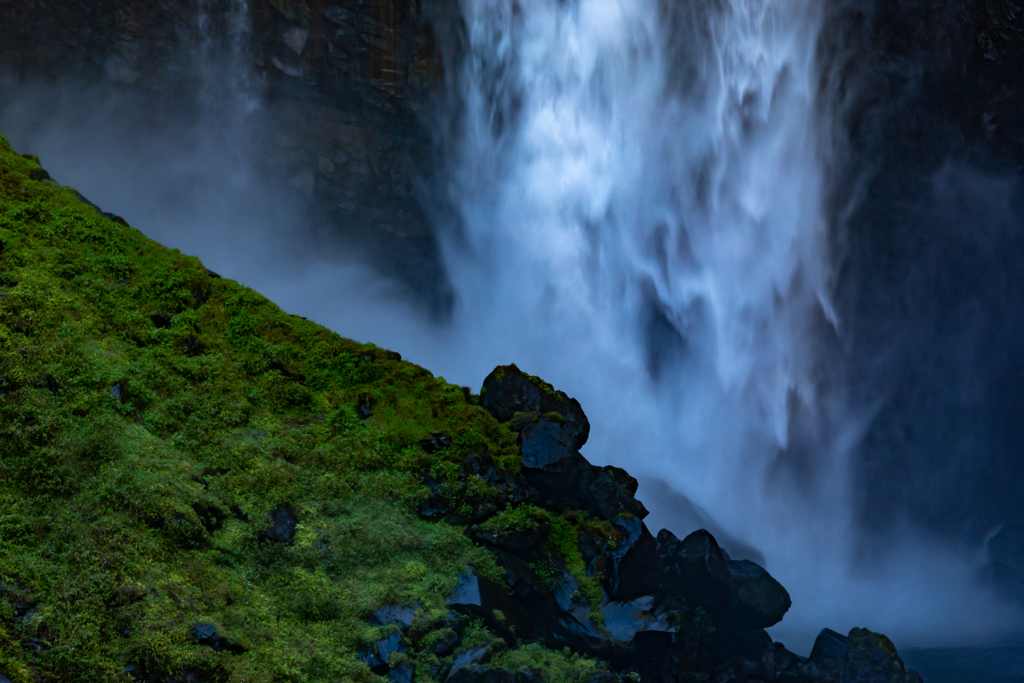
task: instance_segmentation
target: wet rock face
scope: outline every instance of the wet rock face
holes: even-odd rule
[[[689,604],[714,612],[729,609],[734,599],[734,589],[726,558],[712,535],[704,530],[693,532],[681,541],[666,529],[658,533],[657,554],[663,577],[662,582],[664,590],[683,599]]]
[[[836,660],[845,660],[849,642],[848,638],[830,629],[825,628],[821,631],[817,637],[813,646],[809,659],[812,663],[820,663],[825,660],[831,659]]]
[[[568,647],[612,662],[617,670],[637,672],[644,681],[703,680],[700,675],[738,681],[748,674],[770,680],[778,669],[798,664],[797,658],[783,656],[784,648],[775,648],[763,628],[778,622],[791,605],[787,592],[763,568],[749,561],[732,562],[709,532],[700,529],[681,540],[663,529],[655,539],[642,521],[648,512],[635,497],[638,483],[621,468],[592,466],[577,450],[590,426],[578,403],[511,366],[491,373],[481,394],[485,407],[521,434],[522,478],[501,471],[487,455],[473,454],[463,462],[463,475],[480,477],[502,492],[503,502],[514,507],[527,501],[570,518],[587,512],[586,518],[605,521],[615,532],[615,542],[581,531],[576,542],[588,576],[571,572],[561,550],[554,552],[548,541],[554,525],[538,524],[495,531],[499,527],[471,526],[463,532],[474,541],[490,549],[506,577],[504,587],[471,572],[462,574],[447,604],[458,613],[480,618],[503,637],[539,641],[552,648]],[[443,501],[443,484],[427,481],[435,492],[424,506],[453,520]],[[493,675],[465,666],[457,676]],[[738,657],[745,661],[727,675],[723,667]],[[476,510],[480,505],[470,496],[463,500]]]
[[[536,413],[537,417],[546,416],[550,419],[541,430],[537,432],[536,437],[550,440],[557,435],[558,442],[571,452],[579,449],[585,444],[589,436],[590,425],[579,403],[540,379],[523,373],[514,365],[497,367],[485,380],[481,392],[481,405],[502,423],[513,419],[517,413]]]
[[[785,588],[763,568],[752,562],[744,560],[740,561],[727,561],[730,576],[736,595],[736,603],[733,620],[750,628],[768,628],[780,622],[792,604],[791,598]]]
[[[890,640],[883,635],[859,628],[853,628],[849,634],[845,662],[845,683],[921,683],[922,679],[916,672],[907,669]]]

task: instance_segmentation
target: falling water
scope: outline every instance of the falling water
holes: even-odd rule
[[[195,47],[196,72],[200,78],[199,91],[202,107],[207,115],[228,118],[230,127],[240,127],[257,108],[259,97],[252,80],[252,72],[245,54],[246,37],[251,31],[251,14],[248,0],[231,0],[225,6],[212,0],[198,0],[196,22],[198,37]]]
[[[456,147],[460,164],[451,189],[462,216],[462,232],[449,238],[447,253],[465,316],[501,328],[512,358],[541,351],[534,360],[580,393],[588,390],[613,413],[656,410],[647,403],[668,405],[672,416],[659,425],[642,414],[633,416],[633,426],[659,442],[656,453],[610,451],[606,457],[680,484],[687,494],[715,509],[740,506],[735,522],[763,510],[760,486],[781,450],[788,449],[793,408],[815,409],[819,405],[814,332],[823,320],[838,326],[829,306],[829,280],[813,58],[818,22],[816,4],[799,0],[735,0],[673,15],[652,0],[580,0],[568,3],[528,0],[513,6],[498,0],[466,3],[470,55],[461,78],[468,121]]]
[[[922,643],[957,618],[962,635],[986,627],[963,616],[966,604],[983,599],[970,589],[970,567],[959,557],[908,534],[905,545],[870,577],[852,572],[855,538],[847,460],[870,416],[869,406],[851,406],[844,393],[838,349],[844,328],[831,303],[830,238],[843,228],[826,220],[826,174],[835,133],[817,89],[816,46],[823,19],[819,3],[812,0],[720,0],[716,2],[666,3],[647,0],[463,0],[466,54],[452,81],[459,100],[450,140],[450,200],[457,210],[456,227],[442,234],[444,256],[458,300],[452,329],[435,341],[405,342],[398,347],[452,379],[475,384],[494,364],[514,361],[579,398],[595,427],[584,454],[594,463],[622,465],[638,476],[667,482],[743,546],[763,551],[770,569],[793,593],[795,607],[783,625],[805,638],[826,624],[841,630],[866,622]],[[656,508],[649,521],[686,534],[688,522]]]

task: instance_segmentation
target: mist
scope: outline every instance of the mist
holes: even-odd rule
[[[652,531],[710,529],[734,557],[761,561],[792,594],[793,608],[771,634],[805,655],[819,629],[864,626],[889,634],[899,646],[991,644],[1019,632],[1020,614],[975,581],[986,538],[1013,499],[1018,435],[1006,378],[1018,376],[1020,263],[1009,257],[1021,223],[1020,186],[998,169],[980,170],[953,154],[936,173],[892,165],[867,168],[845,155],[839,118],[818,99],[816,49],[824,17],[811,2],[730,2],[723,12],[684,10],[673,16],[646,0],[583,0],[570,6],[530,0],[515,14],[496,1],[464,4],[463,61],[449,74],[450,108],[432,113],[444,157],[436,177],[419,188],[435,233],[454,304],[441,318],[356,242],[341,218],[320,211],[293,178],[274,175],[262,158],[274,133],[261,111],[259,83],[239,81],[237,59],[207,70],[192,96],[184,98],[107,83],[1,80],[0,130],[20,152],[37,154],[53,177],[166,246],[199,256],[207,267],[257,290],[287,310],[353,338],[387,347],[454,383],[476,389],[494,366],[513,362],[579,399],[594,426],[584,454],[592,463],[622,466],[639,479]],[[902,183],[859,195],[839,212],[829,212],[833,183],[895,177]],[[828,173],[848,163],[855,169],[840,179]],[[212,106],[203,87],[227,94]],[[985,483],[1004,487],[986,500]]]

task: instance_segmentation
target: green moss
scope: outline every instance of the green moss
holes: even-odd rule
[[[494,657],[489,666],[515,671],[522,669],[528,669],[539,673],[543,680],[560,683],[579,683],[586,680],[600,670],[594,661],[571,653],[567,647],[560,651],[547,649],[537,644],[527,644],[516,649],[503,652]]]
[[[580,591],[587,599],[591,607],[591,619],[599,626],[603,624],[603,617],[599,610],[603,595],[598,579],[587,574],[586,564],[579,547],[579,539],[580,531],[577,525],[563,516],[552,515],[550,519],[551,529],[546,543],[561,556],[568,570],[580,583]]]
[[[428,469],[446,478],[468,452],[487,452],[506,468],[519,467],[515,435],[468,399],[464,391],[374,345],[356,343],[284,312],[260,295],[230,280],[210,278],[198,259],[159,246],[133,229],[107,220],[77,200],[75,190],[27,178],[37,162],[20,157],[0,137],[0,481],[0,585],[14,587],[0,592],[0,669],[15,681],[126,681],[125,665],[135,663],[173,674],[187,668],[220,672],[227,681],[377,681],[354,653],[374,632],[364,617],[385,603],[420,604],[428,628],[443,628],[445,600],[461,570],[470,565],[483,576],[502,577],[490,554],[467,541],[460,527],[421,521],[415,513]],[[293,545],[259,542],[258,533],[271,525],[270,512],[287,502],[301,519]],[[206,621],[247,649],[243,655],[216,651],[190,642],[191,627]],[[435,430],[454,435],[455,446],[428,456],[417,442]],[[360,420],[356,406],[370,401],[373,416]],[[561,660],[551,675],[585,666]],[[28,618],[13,616],[16,603],[33,610]],[[157,313],[170,315],[170,326],[155,326]],[[418,670],[433,656],[419,653]]]
[[[552,517],[546,511],[531,505],[524,505],[514,508],[509,506],[503,511],[492,517],[482,525],[483,530],[499,535],[520,531],[536,529],[540,524],[548,521]]]

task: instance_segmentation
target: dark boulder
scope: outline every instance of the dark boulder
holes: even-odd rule
[[[802,661],[806,661],[805,659],[787,650],[781,642],[773,642],[768,651],[768,658],[773,668],[778,672],[786,671]]]
[[[39,169],[33,169],[29,171],[29,178],[36,181],[49,180],[52,178],[47,171],[41,168]]]
[[[416,616],[416,612],[424,609],[419,605],[411,605],[407,607],[396,605],[389,605],[380,608],[373,613],[367,621],[374,626],[381,626],[396,625],[403,629],[410,628],[413,624]]]
[[[524,633],[530,629],[531,615],[524,613],[505,588],[484,577],[479,577],[471,569],[459,574],[455,588],[446,600],[447,605],[455,611],[465,615],[479,618],[494,632],[511,643],[516,642],[515,632]]]
[[[565,434],[571,450],[577,450],[585,444],[589,435],[590,425],[579,403],[540,379],[523,373],[514,365],[496,367],[485,380],[480,394],[481,406],[493,415],[499,422],[509,422],[518,412],[533,412],[545,414],[553,413],[568,424]]]
[[[845,673],[842,683],[922,683],[922,679],[915,671],[907,669],[891,641],[884,635],[872,632],[866,629],[854,628],[849,633],[845,659]]]
[[[531,570],[526,562],[513,554],[500,550],[495,550],[494,555],[497,562],[505,571],[507,584],[511,588],[516,599],[523,604],[531,604],[524,602],[538,599],[548,599],[550,591],[541,579]]]
[[[627,535],[605,552],[604,561],[605,580],[604,585],[611,599],[621,601],[631,600],[642,596],[661,592],[661,578],[657,569],[658,563],[658,545],[641,519],[634,517],[617,517],[611,522]]]
[[[662,587],[667,594],[683,599],[690,607],[701,607],[713,614],[724,613],[733,605],[735,595],[729,568],[723,553],[713,536],[705,530],[695,531],[681,541],[666,529],[658,533],[657,544],[658,563],[661,571]]]
[[[293,544],[297,525],[299,520],[294,510],[289,505],[280,505],[271,512],[272,527],[259,532],[259,542],[266,540],[289,545]]]
[[[637,672],[641,681],[648,683],[675,683],[686,680],[692,680],[693,675],[706,673],[712,669],[715,660],[709,650],[715,636],[715,628],[707,614],[702,610],[692,610],[681,606],[671,620],[679,629],[672,633],[656,630],[649,630],[636,633],[630,646],[612,653],[612,660],[621,670]]]
[[[680,630],[678,612],[668,608],[653,596],[645,596],[626,602],[608,602],[601,606],[600,611],[604,619],[604,625],[613,640],[623,644],[631,644],[638,633],[650,632],[675,633]]]
[[[12,683],[9,678],[7,678],[1,671],[0,673],[0,683]]]
[[[413,683],[414,677],[414,669],[407,664],[402,663],[390,669],[387,675],[390,683]]]
[[[816,639],[809,657],[809,661],[816,663],[820,663],[827,659],[845,661],[849,639],[841,634],[830,629],[825,628],[819,634]]]
[[[447,677],[449,681],[453,680],[460,671],[464,669],[487,663],[493,655],[493,648],[488,644],[486,644],[465,650],[456,656]]]
[[[382,676],[389,671],[389,659],[393,653],[406,653],[408,649],[400,633],[394,632],[385,637],[360,647],[357,651],[357,658],[366,665],[375,673]]]
[[[467,457],[463,464],[464,477],[475,477],[484,482],[490,488],[490,498],[478,498],[472,504],[475,510],[474,518],[488,517],[507,506],[536,501],[537,493],[524,480],[514,476],[499,467],[488,454],[474,453]]]
[[[467,537],[476,542],[515,553],[523,553],[536,547],[545,540],[550,530],[550,525],[539,523],[534,527],[530,528],[502,531],[490,530],[477,526],[468,527],[464,533]]]
[[[546,601],[536,610],[531,610],[532,614],[541,615],[544,626],[542,631],[535,627],[533,635],[543,640],[547,646],[558,649],[567,646],[574,650],[586,652],[596,652],[604,639],[602,632],[592,619],[592,606],[582,594],[579,580],[563,567],[559,567],[552,578],[554,586],[551,591],[551,599]]]
[[[641,502],[636,499],[637,482],[622,469],[613,467],[595,467],[578,453],[573,454],[542,469],[526,467],[522,471],[522,476],[539,494],[546,507],[557,511],[572,510],[582,510],[600,519],[611,519],[622,514],[642,518],[649,513]]]
[[[727,565],[731,580],[736,596],[736,603],[732,617],[733,622],[747,628],[756,629],[768,628],[780,622],[792,603],[790,596],[783,586],[764,569],[755,563],[746,560],[738,561],[728,560]]]
[[[451,653],[459,642],[459,636],[454,629],[447,627],[432,634],[431,641],[429,647],[429,652],[439,657],[443,657]]]
[[[517,675],[510,671],[502,669],[479,666],[462,667],[456,672],[448,677],[447,681],[450,683],[516,683]]]
[[[531,468],[542,469],[563,462],[574,455],[578,449],[576,445],[578,434],[578,427],[555,413],[549,416],[539,415],[533,418],[520,432],[520,440],[523,466]]]

